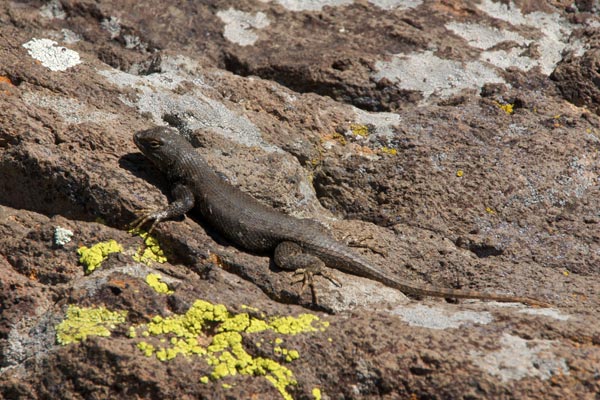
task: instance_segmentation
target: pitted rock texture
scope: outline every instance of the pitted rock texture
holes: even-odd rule
[[[0,399],[103,398],[185,399],[190,398],[473,398],[593,398],[599,393],[600,313],[600,133],[598,67],[599,10],[595,2],[491,1],[442,2],[363,0],[322,1],[300,0],[196,2],[53,0],[46,2],[1,2],[0,8]],[[540,309],[490,302],[411,298],[375,282],[333,271],[343,287],[318,278],[319,305],[313,304],[308,290],[300,295],[291,274],[277,269],[268,255],[246,253],[232,246],[194,215],[160,224],[155,235],[169,262],[145,264],[135,259],[143,240],[126,232],[138,209],[162,207],[169,201],[169,182],[141,156],[131,140],[134,132],[159,124],[173,125],[194,144],[212,167],[232,184],[285,213],[316,220],[386,273],[418,283],[529,296],[552,303],[554,308]],[[191,343],[209,355],[187,354],[160,361],[155,351],[145,355],[143,341],[158,347],[174,346],[173,334],[142,336],[142,328],[158,318],[180,318],[199,301],[224,305],[230,314],[265,320],[308,313],[319,317],[322,329],[290,335],[279,332],[242,330],[236,356],[246,352],[254,364],[264,359],[274,369],[246,375],[243,365],[232,366],[224,376],[215,366],[232,359],[214,346],[224,321],[211,318]],[[128,312],[125,323],[109,326],[110,337],[99,335],[96,320],[85,340],[64,345],[57,340],[57,328],[72,307]],[[114,239],[124,251],[108,255],[97,270],[86,276],[77,249]],[[172,293],[159,293],[146,282],[148,274],[160,274]],[[263,376],[286,370],[293,377],[278,386]]]

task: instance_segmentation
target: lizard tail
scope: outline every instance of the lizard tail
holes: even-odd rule
[[[539,300],[526,297],[507,295],[495,293],[487,293],[478,291],[443,288],[436,288],[423,285],[413,284],[408,284],[404,282],[393,279],[385,279],[385,282],[381,282],[388,286],[399,290],[406,294],[425,296],[449,298],[454,298],[490,300],[500,302],[522,303],[530,306],[543,307],[551,307],[551,305],[545,302]]]
[[[406,294],[421,296],[426,296],[446,298],[458,298],[488,300],[500,302],[516,302],[538,307],[552,307],[548,303],[532,298],[492,293],[486,293],[477,291],[432,287],[433,286],[422,285],[400,280],[382,272],[371,265],[357,255],[344,249],[341,245],[332,243],[328,246],[335,251],[335,257],[330,257],[328,260],[335,268],[345,272],[378,281],[389,287],[396,289]]]

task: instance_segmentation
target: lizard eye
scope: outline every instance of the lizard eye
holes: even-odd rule
[[[149,146],[154,149],[156,149],[160,147],[161,146],[161,142],[158,140],[152,140],[149,142]]]

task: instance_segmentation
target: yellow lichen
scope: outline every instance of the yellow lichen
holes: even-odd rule
[[[464,171],[460,169],[456,171],[456,176],[458,177],[462,177],[464,175]]]
[[[299,352],[296,350],[290,350],[284,349],[284,350],[283,354],[285,355],[285,359],[287,362],[291,362],[294,360],[299,358],[300,356]]]
[[[488,206],[487,208],[486,206],[486,212],[490,214],[496,214],[496,211],[492,208]]]
[[[140,349],[145,356],[149,357],[153,355],[155,350],[155,348],[153,345],[149,344],[146,342],[139,342],[137,345],[138,349]]]
[[[104,307],[94,308],[82,308],[71,305],[67,308],[66,318],[56,326],[56,334],[58,343],[64,345],[85,340],[89,336],[110,336],[112,330],[119,324],[124,323],[127,315],[127,311],[110,311]]]
[[[340,143],[340,144],[345,145],[347,144],[346,138],[341,134],[336,132],[332,136],[332,138]]]
[[[507,114],[510,115],[514,112],[514,104],[512,104],[508,103],[504,104],[497,102],[494,103]]]
[[[280,334],[290,334],[292,335],[307,332],[315,332],[317,329],[311,325],[315,321],[319,321],[318,317],[312,314],[302,314],[297,317],[290,317],[288,316],[276,318],[271,321],[269,325],[271,329]]]
[[[251,356],[243,347],[242,333],[247,334],[269,330],[282,334],[297,334],[318,331],[312,324],[320,319],[316,316],[307,313],[294,318],[290,316],[274,318],[269,321],[251,317],[246,313],[231,314],[224,305],[211,303],[197,299],[185,314],[167,317],[155,316],[146,326],[142,336],[165,336],[170,337],[168,344],[150,348],[148,344],[138,344],[138,348],[148,356],[153,356],[162,361],[168,361],[179,355],[189,356],[196,355],[202,357],[212,369],[209,375],[199,379],[203,383],[237,374],[263,376],[276,387],[284,399],[292,399],[285,387],[296,383],[290,370],[272,359]],[[300,357],[299,351],[279,348],[279,353],[288,363]],[[325,323],[321,323],[319,327],[321,330]],[[203,347],[200,343],[208,344]]]
[[[315,400],[321,400],[322,398],[321,390],[320,389],[315,387],[316,388],[313,388],[311,393]]]
[[[164,263],[168,260],[167,259],[157,240],[146,232],[142,230],[138,229],[133,229],[129,231],[129,233],[140,236],[144,240],[144,244],[138,249],[133,257],[134,260],[149,265],[153,262]]]
[[[395,156],[398,152],[397,149],[393,148],[389,148],[389,147],[384,146],[380,148],[381,152]]]
[[[77,252],[80,257],[79,261],[85,268],[85,273],[89,274],[99,267],[104,260],[112,253],[123,252],[123,247],[114,240],[108,240],[110,241],[97,243],[90,248],[83,246],[78,249]]]
[[[360,136],[365,137],[369,135],[369,129],[367,125],[361,124],[350,124],[350,130],[351,130],[353,134]]]
[[[173,290],[170,290],[167,284],[163,282],[162,283],[162,278],[161,276],[157,274],[151,273],[146,276],[146,283],[151,287],[157,292],[163,294],[170,294],[174,293]]]

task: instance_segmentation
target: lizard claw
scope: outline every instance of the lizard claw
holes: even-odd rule
[[[314,284],[314,275],[319,273],[319,271],[315,271],[314,268],[300,268],[294,271],[294,276],[301,275],[301,278],[296,280],[292,280],[291,284],[294,285],[302,282],[302,285],[298,292],[298,296],[301,296],[304,292],[307,286],[309,286],[311,290],[311,294],[313,303],[316,304],[318,303],[317,295]]]
[[[333,274],[321,268],[317,267],[310,267],[308,268],[300,268],[295,270],[293,275],[296,276],[301,275],[300,279],[292,280],[291,284],[294,285],[299,283],[303,284],[298,292],[298,296],[301,296],[304,292],[307,286],[309,286],[311,290],[313,301],[317,305],[317,297],[316,290],[314,284],[314,275],[320,275],[327,279],[331,282],[338,287],[342,286],[340,282],[335,278]]]
[[[161,211],[157,211],[149,209],[141,209],[134,212],[138,217],[128,225],[129,229],[135,230],[139,229],[149,221],[154,220],[147,232],[150,235],[154,229],[161,220],[162,220],[161,215]]]
[[[294,271],[293,276],[295,277],[301,275],[300,279],[292,279],[291,285],[295,285],[299,283],[303,284],[298,292],[298,296],[302,294],[306,288],[307,285],[313,287],[314,282],[313,278],[314,274],[313,272],[305,268],[301,268]]]

